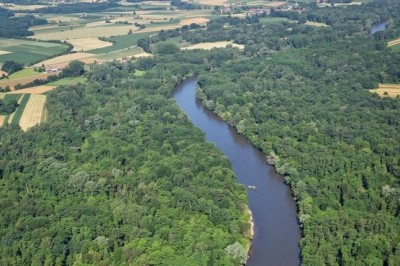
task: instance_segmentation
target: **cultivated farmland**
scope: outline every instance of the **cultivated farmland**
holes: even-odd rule
[[[388,47],[395,46],[396,45],[400,45],[400,38],[389,42],[388,43]]]
[[[395,97],[400,96],[400,84],[379,84],[379,86],[377,89],[371,90],[369,91],[372,92],[376,93],[379,95],[385,97]]]
[[[81,39],[74,39],[66,41],[74,46],[73,51],[86,51],[101,48],[112,46],[113,44],[110,42],[100,40],[97,38],[85,38]]]
[[[25,40],[9,39],[0,38],[0,50],[3,52],[0,55],[0,63],[10,60],[27,65],[29,65],[65,52],[67,51],[68,47],[66,44],[56,43],[49,43],[34,41]]]
[[[32,94],[29,99],[19,120],[19,124],[22,130],[26,131],[28,129],[44,121],[45,114],[46,112],[45,108],[46,96],[44,95]]]
[[[12,89],[14,89],[15,86],[19,84],[24,85],[33,81],[36,79],[46,79],[48,76],[55,75],[54,73],[38,73],[34,76],[31,76],[19,78],[9,79],[4,79],[1,81],[0,82],[0,87],[4,88],[7,86],[8,86]]]
[[[213,48],[224,48],[228,45],[231,45],[240,49],[244,49],[244,47],[245,46],[234,43],[231,41],[222,41],[218,42],[213,42],[201,43],[185,47],[180,48],[183,50],[187,50],[200,49],[209,50]]]
[[[8,94],[41,94],[52,90],[56,87],[55,86],[51,86],[43,85],[44,86],[39,86],[27,88],[26,89],[16,90],[6,93]]]

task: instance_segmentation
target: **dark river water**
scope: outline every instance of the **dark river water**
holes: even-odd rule
[[[256,186],[256,190],[248,189],[249,207],[253,215],[255,233],[248,259],[247,265],[253,266],[257,265],[288,266],[300,264],[300,252],[299,243],[301,232],[297,220],[297,212],[295,202],[292,197],[290,189],[284,182],[283,177],[275,173],[273,167],[267,165],[265,155],[255,148],[242,136],[213,113],[205,109],[195,97],[196,79],[192,78],[183,82],[174,93],[174,97],[183,111],[187,113],[193,124],[204,132],[207,140],[213,143],[226,155],[230,162],[239,182],[247,186]]]

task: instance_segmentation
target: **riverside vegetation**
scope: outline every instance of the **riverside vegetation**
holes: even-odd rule
[[[400,265],[400,135],[400,98],[382,98],[369,92],[380,83],[400,83],[399,53],[386,47],[388,41],[400,36],[400,2],[392,0],[383,0],[356,6],[319,8],[310,3],[306,14],[290,14],[291,21],[263,25],[257,17],[244,19],[225,17],[209,22],[206,30],[179,31],[179,35],[188,42],[231,41],[245,46],[243,51],[234,48],[187,51],[181,51],[172,45],[159,44],[157,56],[126,64],[112,63],[96,66],[87,74],[89,83],[51,91],[48,96],[49,121],[24,133],[12,125],[1,129],[0,196],[0,255],[2,264],[107,264],[125,262],[135,264],[236,265],[243,262],[243,248],[247,246],[249,225],[244,188],[236,184],[226,159],[210,144],[206,144],[201,133],[193,128],[172,99],[171,92],[175,84],[195,73],[199,74],[199,97],[207,108],[214,111],[268,155],[269,160],[285,178],[292,188],[299,207],[299,218],[304,235],[301,241],[303,265]],[[388,28],[371,36],[369,30],[372,24],[388,20]],[[327,24],[327,27],[314,27],[301,23],[307,20]],[[152,43],[152,38],[141,39],[142,44]]]

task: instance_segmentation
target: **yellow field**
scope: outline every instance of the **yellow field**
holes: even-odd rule
[[[263,1],[257,0],[259,1],[251,1],[247,2],[247,5],[252,6],[261,6],[275,8],[279,7],[287,3],[288,2],[281,1],[269,2]]]
[[[78,39],[68,40],[67,42],[73,45],[74,47],[73,51],[85,51],[100,48],[111,46],[112,46],[112,43],[110,42],[102,41],[97,38],[84,38],[82,39]]]
[[[400,84],[379,84],[379,85],[378,89],[370,90],[370,92],[376,93],[381,96],[391,97],[395,97],[400,96]]]
[[[328,25],[324,23],[312,22],[313,21],[308,21],[304,24],[311,26],[322,27],[327,27]]]
[[[199,49],[209,50],[213,48],[224,48],[228,45],[231,45],[240,49],[244,49],[244,45],[240,45],[232,42],[233,41],[221,41],[219,42],[213,42],[201,43],[193,45],[187,47],[183,47],[180,49],[184,50],[188,50]]]
[[[41,62],[35,65],[36,66],[40,66],[43,64],[46,66],[55,66],[53,67],[60,66],[64,66],[70,62],[71,61],[75,60],[79,60],[95,56],[94,54],[86,53],[71,53],[73,54],[69,54],[60,56],[47,60]]]
[[[198,17],[200,18],[195,18],[185,19],[180,22],[180,26],[189,25],[193,23],[195,23],[201,25],[205,24],[210,20],[206,18],[204,18]]]
[[[4,123],[5,115],[0,115],[0,128]]]
[[[39,33],[30,37],[35,39],[44,40],[64,40],[79,39],[88,38],[107,37],[120,35],[124,35],[128,34],[129,30],[136,31],[138,28],[132,25],[115,26],[102,23],[106,25],[98,26],[88,27],[62,31],[58,32],[46,33]]]
[[[8,94],[41,94],[54,89],[56,87],[54,86],[48,86],[42,85],[44,86],[39,86],[27,88],[26,89],[16,90],[6,93]]]
[[[60,16],[59,16],[55,16],[55,17],[48,18],[47,20],[49,21],[53,21],[57,23],[60,22],[67,22],[79,20],[79,18],[77,17]],[[58,25],[55,26],[58,27]],[[36,27],[35,29],[37,29]]]
[[[18,84],[19,84],[23,85],[33,81],[33,80],[38,79],[45,79],[49,76],[53,75],[57,75],[54,73],[38,73],[38,74],[34,76],[26,77],[10,80],[4,79],[1,81],[0,82],[0,87],[4,88],[7,86],[8,86],[12,89]]]
[[[0,55],[11,53],[8,51],[4,51],[0,50]]]
[[[19,124],[22,130],[26,131],[28,129],[42,122],[43,122],[43,117],[46,111],[45,109],[46,95],[32,94],[29,99],[29,100],[21,117]]]
[[[20,5],[12,4],[12,6],[8,6],[7,8],[11,10],[19,10],[17,11],[26,10],[32,10],[40,8],[47,7],[46,5]]]
[[[154,55],[152,54],[147,53],[145,52],[141,52],[143,53],[136,54],[132,57],[136,58],[147,57],[151,57]]]
[[[389,47],[400,44],[400,38],[389,42],[388,43],[388,47]]]

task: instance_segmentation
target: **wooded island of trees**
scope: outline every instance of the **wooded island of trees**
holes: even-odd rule
[[[191,43],[230,40],[244,45],[244,51],[231,47],[222,49],[183,51],[162,43],[158,45],[153,58],[139,59],[130,63],[110,63],[92,66],[86,74],[88,83],[53,90],[48,96],[49,121],[24,132],[14,125],[0,128],[0,265],[117,265],[125,263],[135,265],[240,265],[249,241],[249,215],[247,211],[245,188],[237,183],[227,160],[213,145],[205,142],[204,136],[179,109],[171,95],[175,85],[193,74],[199,74],[198,96],[206,107],[215,112],[266,154],[278,173],[284,175],[293,192],[299,208],[299,219],[303,231],[301,260],[303,265],[400,265],[400,98],[382,98],[367,91],[382,83],[400,83],[399,53],[387,47],[387,41],[400,37],[400,1],[384,0],[356,6],[319,8],[312,3],[301,16],[310,21],[325,23],[327,27],[313,27],[297,21],[263,24],[260,17],[245,18],[223,17],[209,22],[206,29],[168,31],[139,41],[150,49],[150,44],[178,36]],[[370,35],[373,23],[387,21],[387,30]]]

